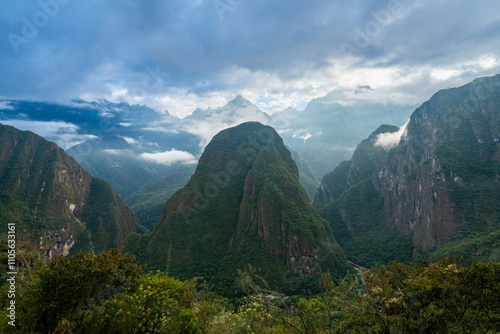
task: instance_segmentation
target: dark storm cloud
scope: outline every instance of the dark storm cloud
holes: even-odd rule
[[[250,73],[262,72],[277,76],[283,81],[299,79],[307,73],[320,73],[336,61],[352,55],[358,60],[348,68],[442,66],[462,61],[466,63],[483,55],[500,56],[500,3],[492,0],[477,2],[461,0],[421,1],[414,0],[362,1],[336,1],[328,0],[297,1],[229,0],[170,1],[150,0],[143,1],[63,0],[19,1],[5,0],[1,6],[0,95],[7,98],[24,98],[50,100],[65,100],[86,95],[100,97],[108,96],[125,87],[129,98],[161,94],[181,86],[196,94],[244,89],[252,86],[253,77],[249,76],[236,80],[227,80],[227,72],[232,68],[246,69]]]

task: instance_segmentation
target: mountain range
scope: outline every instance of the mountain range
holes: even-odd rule
[[[499,261],[500,178],[500,75],[477,79],[464,86],[439,91],[414,111],[403,126],[379,124],[352,151],[348,142],[364,133],[362,117],[349,108],[361,108],[361,101],[346,106],[337,93],[309,103],[310,115],[323,112],[325,133],[292,134],[288,123],[277,129],[265,124],[284,120],[284,114],[268,115],[240,96],[221,108],[195,111],[188,119],[180,120],[164,112],[162,116],[146,107],[122,105],[123,114],[111,103],[92,104],[76,101],[80,109],[71,111],[62,106],[60,119],[50,121],[50,113],[35,121],[29,118],[44,109],[37,102],[2,102],[1,117],[11,119],[6,123],[52,125],[57,129],[47,134],[68,141],[86,140],[68,149],[96,174],[101,173],[116,182],[129,203],[153,231],[149,234],[132,212],[108,183],[92,175],[55,144],[35,134],[0,124],[0,222],[16,224],[21,239],[36,241],[48,256],[67,255],[80,250],[97,252],[122,245],[151,270],[165,270],[177,278],[201,277],[226,297],[235,293],[235,276],[250,265],[275,288],[288,294],[310,292],[311,284],[321,273],[329,272],[338,279],[351,270],[347,260],[362,266],[371,267],[395,261],[408,262],[425,258],[435,261],[444,256],[461,256],[467,261]],[[338,147],[341,140],[350,159],[331,167],[315,193],[316,178],[307,152],[320,152],[325,161],[330,161],[328,147]],[[302,129],[312,129],[321,122],[306,118],[305,113],[288,109],[282,113],[295,114]],[[152,119],[133,121],[136,110],[144,110]],[[262,118],[262,122],[239,122],[243,116]],[[101,132],[87,133],[91,125],[101,124]],[[313,138],[329,138],[316,147]]]
[[[22,129],[36,131],[42,136],[59,144],[86,169],[96,176],[107,180],[124,199],[145,184],[170,174],[183,164],[195,162],[213,136],[225,128],[232,127],[247,121],[254,121],[273,126],[283,138],[287,146],[301,156],[304,162],[299,165],[301,174],[310,170],[316,180],[320,180],[324,174],[332,169],[341,161],[349,158],[359,142],[381,123],[404,124],[411,113],[412,107],[349,100],[340,92],[336,91],[310,102],[304,111],[299,111],[291,108],[269,115],[241,96],[216,109],[198,109],[183,120],[173,116],[166,111],[155,111],[145,106],[112,103],[107,101],[89,102],[78,100],[66,105],[50,103],[14,100],[0,100],[0,122]],[[311,200],[314,195],[311,190]]]

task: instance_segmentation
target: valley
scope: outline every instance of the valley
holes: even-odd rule
[[[163,130],[171,139],[155,134],[164,143],[152,154],[145,136],[132,134],[139,130],[113,123],[111,132],[67,149],[73,158],[55,144],[31,132],[0,124],[0,217],[3,227],[15,225],[18,251],[24,258],[18,264],[23,276],[37,267],[36,281],[48,290],[52,279],[61,279],[60,286],[98,270],[97,281],[84,282],[80,304],[50,315],[47,323],[26,324],[26,328],[55,329],[61,319],[72,319],[81,326],[102,326],[98,331],[110,331],[99,307],[120,309],[131,307],[127,298],[151,298],[141,294],[144,283],[158,294],[175,292],[185,316],[168,325],[217,332],[217,322],[230,314],[224,300],[241,305],[237,313],[231,313],[252,327],[258,326],[247,315],[250,303],[269,316],[266,328],[280,328],[279,333],[294,328],[298,317],[325,314],[315,308],[315,298],[321,298],[322,307],[340,312],[336,328],[376,328],[359,320],[372,317],[412,328],[418,325],[390,308],[404,299],[422,298],[426,286],[418,286],[421,278],[437,284],[450,279],[449,288],[458,294],[464,287],[483,279],[497,289],[499,253],[500,175],[500,75],[479,79],[460,87],[441,90],[415,110],[403,126],[380,124],[369,134],[354,147],[337,156],[348,159],[336,164],[319,182],[314,174],[322,169],[295,142],[274,127],[252,120],[222,129],[205,144],[203,137]],[[190,120],[176,120],[174,124],[210,124],[215,116],[232,117],[243,109],[271,124],[273,119],[239,96],[221,109],[194,112]],[[450,305],[436,296],[429,301],[439,308],[455,306],[473,297],[463,294]],[[27,315],[37,311],[42,318],[54,309],[43,304],[34,312],[24,303],[19,312]],[[362,307],[377,307],[377,298],[385,298],[385,306],[358,318]],[[30,284],[21,287],[25,300],[40,300]],[[436,318],[434,326],[442,320],[451,328],[466,328],[464,321]],[[323,112],[337,113],[338,105],[316,101],[310,105],[322,104]],[[161,315],[174,304],[160,298],[157,311]],[[90,302],[98,289],[114,298]],[[471,314],[497,314],[495,309],[471,308]],[[315,153],[329,159],[328,139],[320,150]],[[95,318],[90,323],[77,312],[91,312]],[[498,323],[491,319],[482,323],[495,329]],[[352,121],[342,116],[344,123],[337,125],[345,128]],[[83,158],[82,152],[85,145],[93,150]],[[116,183],[125,200],[110,186]],[[222,326],[238,326],[226,318]],[[326,326],[318,318],[310,326]],[[130,281],[119,270],[130,270]],[[208,326],[196,323],[205,316]],[[106,290],[110,282],[116,285],[116,290]],[[200,304],[213,309],[200,312]],[[124,317],[116,328],[131,320]],[[63,272],[57,268],[77,265]],[[143,159],[150,153],[154,160]],[[397,275],[407,278],[395,281]],[[328,131],[329,123],[320,131]]]

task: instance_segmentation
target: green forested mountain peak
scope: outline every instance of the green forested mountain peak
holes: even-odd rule
[[[271,283],[285,290],[295,288],[294,283],[302,277],[328,270],[334,274],[346,273],[347,265],[328,225],[313,209],[305,192],[299,183],[298,170],[282,140],[273,128],[255,122],[250,122],[222,131],[216,135],[205,149],[194,174],[186,186],[169,199],[151,236],[146,238],[137,236],[129,238],[125,247],[135,252],[139,259],[149,264],[151,269],[166,269],[175,276],[182,278],[201,276],[207,279],[219,289],[229,289],[233,284],[237,269],[242,269],[249,264],[261,270]]]
[[[119,245],[129,233],[139,231],[141,227],[131,211],[111,187],[106,182],[92,176],[58,146],[28,131],[20,131],[13,127],[0,124],[0,222],[7,232],[7,224],[12,223],[16,226],[18,240],[36,241],[48,256],[59,255],[66,255],[77,250],[82,250],[99,252]]]

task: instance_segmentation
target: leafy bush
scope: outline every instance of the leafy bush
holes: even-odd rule
[[[196,280],[182,282],[169,277],[163,273],[152,274],[142,276],[137,289],[118,294],[112,300],[106,301],[96,316],[96,321],[88,327],[90,333],[172,333],[201,333],[201,324],[196,316],[195,305],[196,289]]]
[[[39,271],[33,281],[27,288],[27,293],[20,299],[19,325],[25,332],[41,332],[54,331],[58,326],[67,327],[68,330],[80,326],[84,322],[92,322],[95,310],[106,300],[111,299],[115,294],[137,285],[143,268],[134,263],[134,258],[121,254],[120,250],[113,249],[97,255],[88,256],[83,252],[68,258],[59,257],[47,262],[47,266]]]

